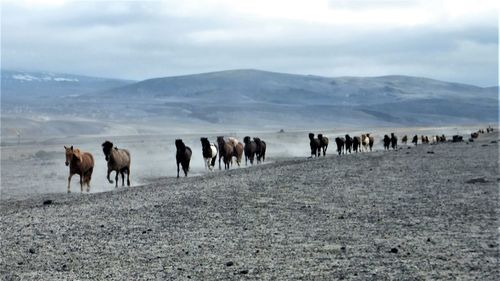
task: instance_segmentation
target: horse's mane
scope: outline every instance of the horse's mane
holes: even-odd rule
[[[186,148],[185,144],[183,143],[182,139],[177,139],[176,138],[175,143],[177,150],[185,150]]]

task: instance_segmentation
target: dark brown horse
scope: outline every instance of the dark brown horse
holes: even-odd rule
[[[345,143],[345,139],[341,137],[337,137],[336,139],[335,137],[335,141],[337,146],[337,151],[338,155],[341,155],[342,154]]]
[[[266,145],[265,141],[261,140],[260,138],[256,137],[254,140],[256,144],[257,149],[256,152],[257,159],[257,163],[260,163],[265,161],[266,149]]]
[[[65,150],[66,158],[65,164],[69,167],[69,174],[68,181],[67,192],[70,193],[70,185],[71,179],[74,174],[78,174],[80,177],[80,182],[81,192],[83,192],[83,185],[86,184],[88,193],[90,189],[90,183],[93,170],[94,166],[94,160],[93,155],[87,152],[81,152],[78,148],[68,147],[64,146]]]
[[[347,154],[347,150],[350,154],[353,146],[353,139],[348,135],[350,134],[346,134],[345,137],[345,150]]]
[[[412,140],[412,142],[416,147],[418,143],[418,135],[415,135]]]
[[[233,145],[229,143],[226,143],[223,136],[218,136],[217,138],[217,142],[219,150],[219,169],[221,169],[221,159],[222,157],[225,167],[225,169],[230,169],[230,165],[232,161],[233,153]]]
[[[369,140],[369,148],[371,152],[374,144],[374,137],[369,134],[367,134],[367,136]]]
[[[358,151],[361,152],[361,138],[358,136],[354,136],[353,139],[353,152],[354,150],[357,154]]]
[[[247,165],[247,161],[250,160],[251,165],[253,165],[254,160],[256,152],[257,152],[257,146],[256,142],[251,140],[250,136],[245,136],[243,140],[244,140],[245,148],[244,146],[245,160],[245,165]]]
[[[314,138],[314,134],[313,133],[309,133],[310,144],[311,154],[310,158],[314,157],[312,156],[318,157],[319,155],[320,143],[318,139],[316,138]]]
[[[402,143],[406,145],[408,140],[407,134],[406,136],[405,134],[402,138]]]
[[[175,145],[177,150],[176,154],[177,170],[177,178],[179,178],[179,164],[181,164],[183,170],[186,178],[189,170],[189,166],[191,157],[192,156],[192,152],[191,148],[187,147],[180,138],[175,140]]]
[[[384,150],[389,150],[390,148],[391,141],[390,137],[386,134],[383,139]]]
[[[318,134],[318,139],[320,143],[320,154],[322,149],[323,153],[323,156],[326,156],[326,152],[328,147],[329,141],[329,139],[325,136],[321,135],[323,134]]]
[[[107,178],[110,184],[114,183],[110,178],[110,174],[114,171],[116,172],[115,179],[115,187],[118,187],[118,174],[120,173],[122,177],[122,186],[124,186],[124,174],[127,173],[127,186],[130,186],[130,169],[131,159],[129,151],[125,149],[119,149],[113,145],[113,143],[109,141],[105,141],[102,145],[103,153],[104,153],[108,168],[107,173]]]
[[[398,144],[397,146],[398,139],[397,136],[396,137],[394,133],[391,133],[391,146],[393,150],[397,149]]]

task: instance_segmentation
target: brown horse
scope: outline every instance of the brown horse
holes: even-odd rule
[[[80,176],[80,180],[81,192],[83,192],[83,185],[86,184],[88,193],[90,190],[90,183],[93,170],[94,166],[94,159],[91,153],[86,152],[82,152],[78,149],[72,147],[74,146],[68,147],[64,146],[65,150],[66,158],[65,165],[69,167],[69,174],[68,181],[67,192],[70,193],[70,185],[71,179],[74,174],[78,174]]]
[[[408,140],[407,134],[406,136],[405,134],[402,138],[402,143],[406,145]]]
[[[257,149],[256,153],[257,159],[257,163],[260,163],[265,161],[266,149],[266,142],[257,137],[253,139],[255,140],[256,145]]]
[[[324,151],[323,152],[323,156],[326,156],[326,152],[328,147],[329,141],[329,139],[325,136],[321,135],[323,134],[318,134],[318,139],[320,142],[320,150]]]
[[[310,144],[311,154],[310,158],[314,157],[312,156],[318,157],[320,153],[320,144],[319,139],[315,138],[313,133],[309,133]]]
[[[250,160],[251,165],[253,165],[254,160],[256,152],[257,152],[257,146],[255,142],[251,140],[250,136],[245,136],[243,140],[244,140],[245,145],[244,149],[245,157],[245,165],[247,165],[247,161]]]
[[[118,174],[120,173],[122,177],[122,186],[124,186],[124,174],[127,173],[127,186],[130,186],[130,169],[131,159],[129,151],[125,149],[118,149],[117,147],[113,147],[113,143],[109,141],[105,141],[102,145],[103,151],[108,168],[107,173],[107,178],[109,183],[113,184],[113,182],[110,178],[110,174],[114,171],[116,172],[115,179],[115,187],[118,187]]]
[[[232,158],[234,149],[232,144],[228,143],[226,143],[223,136],[219,136],[218,135],[217,140],[219,151],[219,169],[221,169],[221,158],[223,158],[225,169],[230,169],[230,163],[232,162]]]
[[[359,136],[354,136],[353,139],[352,148],[353,146],[353,151],[355,151],[357,153],[359,150],[361,153],[361,140]]]

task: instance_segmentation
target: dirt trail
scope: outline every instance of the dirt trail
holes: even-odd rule
[[[2,280],[112,279],[225,280],[239,279],[270,280],[395,279],[399,280],[460,279],[499,280],[498,215],[498,185],[500,178],[498,165],[498,134],[484,134],[476,142],[413,146],[396,151],[364,153],[307,160],[303,159],[282,160],[268,165],[181,179],[165,178],[154,184],[95,194],[49,194],[18,201],[1,201],[1,252],[0,275]]]

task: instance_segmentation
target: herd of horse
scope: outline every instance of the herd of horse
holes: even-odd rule
[[[226,142],[223,136],[217,136],[216,143],[212,143],[205,137],[200,138],[205,168],[212,171],[219,155],[219,169],[221,169],[221,159],[224,164],[224,169],[229,169],[233,164],[233,160],[235,157],[237,166],[241,166],[243,155],[245,156],[245,165],[248,165],[248,160],[252,166],[255,161],[259,164],[265,161],[266,149],[266,142],[258,137],[245,136],[243,140],[244,144],[234,137],[228,137]],[[117,188],[120,174],[122,178],[122,186],[125,186],[125,173],[127,176],[127,186],[130,186],[130,173],[131,159],[130,152],[126,149],[117,148],[111,141],[106,141],[102,144],[102,148],[107,164],[107,178],[110,184],[114,183]],[[71,178],[76,174],[80,176],[80,183],[81,193],[84,189],[84,185],[88,186],[85,191],[90,192],[90,183],[95,162],[92,154],[88,152],[83,152],[79,149],[72,146],[68,147],[64,146],[66,155],[65,165],[69,167],[69,172],[67,192],[71,192],[70,188]],[[176,155],[177,177],[179,177],[181,167],[186,177],[188,175],[192,152],[191,148],[185,145],[182,139],[175,139]],[[110,176],[112,172],[115,172],[115,181],[111,180]]]
[[[245,136],[242,142],[232,136],[226,139],[222,136],[218,136],[215,143],[211,142],[205,137],[200,138],[205,169],[213,171],[218,157],[219,169],[222,170],[221,160],[224,164],[224,170],[230,169],[233,164],[233,159],[236,159],[236,164],[240,167],[244,154],[245,158],[245,165],[248,165],[248,160],[252,166],[255,161],[259,164],[265,161],[266,149],[266,142],[258,137]],[[117,188],[120,174],[122,178],[122,186],[125,186],[125,173],[127,177],[127,186],[130,186],[131,156],[129,150],[118,148],[111,141],[106,141],[101,145],[107,164],[107,180]],[[85,186],[88,193],[90,190],[90,183],[95,162],[92,153],[84,152],[77,148],[64,146],[66,155],[65,165],[69,167],[67,192],[70,193],[71,178],[76,174],[80,176],[81,193]],[[348,134],[335,138],[338,155],[368,151],[372,151],[375,139],[370,133],[352,137]],[[182,139],[175,139],[176,152],[177,178],[181,167],[186,178],[188,174],[192,153],[191,148],[185,145]],[[314,157],[325,156],[329,145],[329,138],[319,133],[316,138],[314,133],[309,133],[311,154],[310,158]],[[389,137],[386,133],[382,140],[384,150],[398,149],[398,137],[392,132]],[[420,139],[421,144],[436,144],[442,142],[447,142],[447,137],[443,134],[429,137],[421,134]],[[473,141],[478,138],[480,134],[484,134],[485,130],[481,129],[471,134],[469,141]],[[450,141],[455,142],[463,142],[463,137],[455,134]],[[411,142],[416,146],[419,141],[418,135],[414,135]],[[406,134],[401,139],[402,143],[406,145],[409,139]],[[489,127],[485,129],[487,133],[493,132],[493,128]],[[110,175],[115,172],[115,181],[111,180]]]

